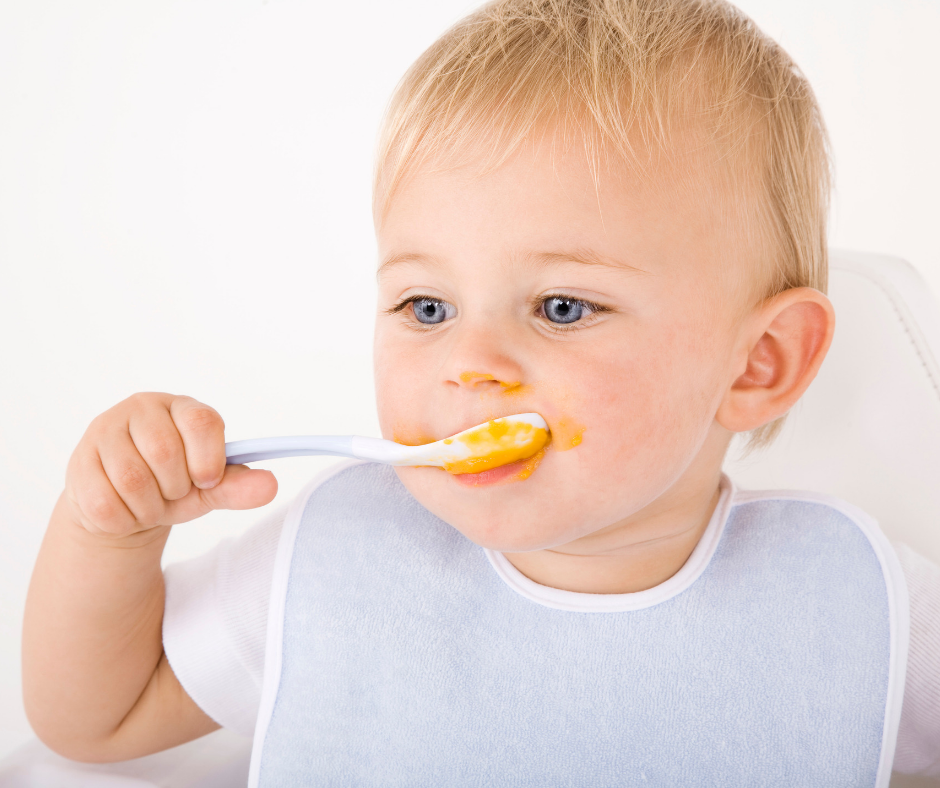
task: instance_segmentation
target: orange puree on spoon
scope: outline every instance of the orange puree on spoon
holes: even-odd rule
[[[467,458],[443,464],[444,469],[453,474],[477,473],[521,460],[530,458],[542,451],[549,440],[548,430],[523,422],[511,422],[501,419],[495,419],[444,441],[445,445],[457,441],[464,444],[471,452]],[[526,477],[533,471],[534,467],[527,472]]]

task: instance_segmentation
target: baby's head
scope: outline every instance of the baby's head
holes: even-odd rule
[[[831,339],[833,317],[825,296],[828,172],[825,133],[811,89],[785,53],[730,4],[705,0],[498,0],[459,23],[420,57],[399,86],[385,123],[376,176],[375,211],[380,260],[376,353],[377,397],[383,434],[408,444],[436,440],[496,416],[540,412],[551,427],[552,442],[542,458],[473,476],[454,476],[435,468],[400,469],[402,481],[422,503],[478,543],[509,552],[557,546],[599,531],[645,521],[714,487],[732,434],[750,431],[757,443],[766,440],[815,375]]]

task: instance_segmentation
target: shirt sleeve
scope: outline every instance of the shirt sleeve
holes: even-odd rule
[[[163,646],[169,663],[182,687],[205,713],[223,727],[247,736],[253,735],[259,707],[263,674],[267,616],[275,556],[287,509],[282,507],[237,538],[224,540],[207,553],[196,558],[167,566],[164,573],[166,590],[163,626]]]
[[[908,584],[910,601],[910,645],[908,666],[894,766],[896,772],[926,776],[940,776],[940,566],[915,552],[905,544],[895,544],[895,548]]]

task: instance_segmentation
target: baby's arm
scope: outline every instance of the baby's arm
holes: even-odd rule
[[[164,656],[161,635],[164,595],[160,558],[171,525],[194,519],[213,509],[252,508],[270,502],[277,490],[271,473],[224,464],[224,426],[216,411],[190,398],[161,394],[136,394],[95,419],[69,461],[65,489],[54,509],[34,571],[27,601],[23,638],[23,676],[25,708],[37,735],[55,751],[79,761],[112,761],[141,756],[199,737],[219,727],[187,696]]]

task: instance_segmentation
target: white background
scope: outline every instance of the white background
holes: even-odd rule
[[[377,434],[370,377],[374,250],[370,214],[371,158],[378,121],[391,90],[404,69],[443,29],[475,5],[464,0],[367,0],[358,3],[213,0],[82,3],[0,0],[0,670],[0,756],[30,736],[19,696],[19,635],[28,576],[71,451],[93,416],[136,390],[163,390],[194,395],[215,406],[226,418],[229,439],[281,434],[346,433]],[[830,127],[838,172],[832,244],[904,256],[940,291],[938,108],[940,0],[748,0],[740,5],[791,52],[814,84]],[[252,513],[219,513],[177,529],[167,549],[171,560],[197,553],[256,519]],[[321,460],[287,460],[271,464],[281,480],[280,502],[290,498]]]

